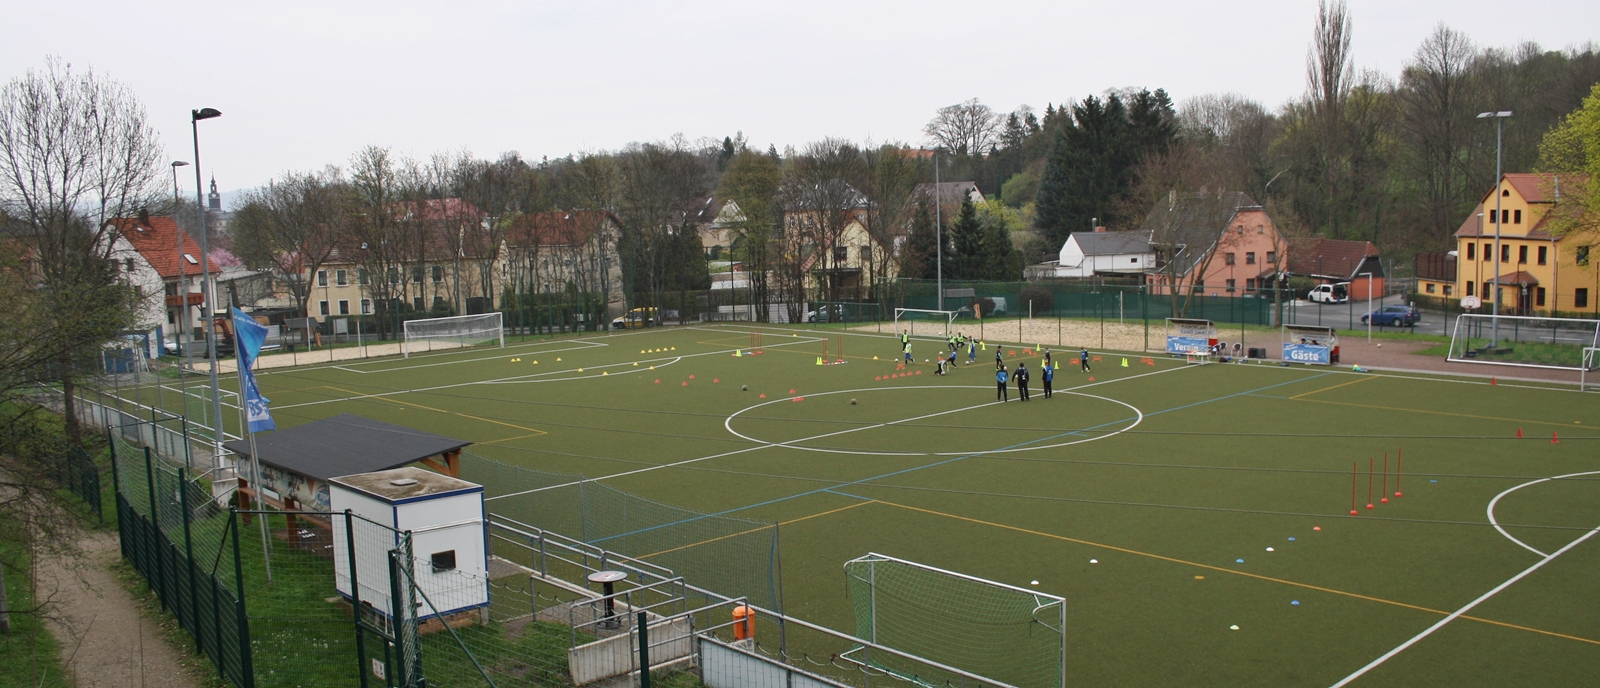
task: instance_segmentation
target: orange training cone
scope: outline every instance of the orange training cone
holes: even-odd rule
[[[1552,433],[1551,444],[1558,444],[1559,442],[1558,433],[1554,432]]]
[[[1516,432],[1516,436],[1519,440],[1523,438],[1523,432],[1522,428],[1518,427]]]
[[[1496,378],[1492,376],[1491,378],[1490,385],[1493,386],[1497,386],[1497,382]]]

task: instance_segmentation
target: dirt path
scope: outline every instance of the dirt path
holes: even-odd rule
[[[178,654],[164,643],[161,629],[142,614],[138,604],[118,582],[109,568],[120,556],[117,534],[86,531],[81,542],[82,557],[77,564],[54,556],[39,561],[38,585],[42,595],[55,589],[54,602],[61,621],[47,624],[62,646],[63,659],[79,688],[145,687],[156,688],[196,688],[196,684],[181,667]]]

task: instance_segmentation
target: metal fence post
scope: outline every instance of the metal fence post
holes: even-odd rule
[[[649,652],[648,613],[641,611],[637,613],[638,649],[640,688],[651,688],[651,682]]]
[[[352,510],[346,508],[344,515],[346,529],[347,561],[349,572],[352,612],[354,624],[358,674],[360,678],[360,685],[364,688],[368,686],[364,640],[361,617],[361,599],[357,571],[355,540],[353,532],[353,519]]]
[[[195,587],[195,565],[193,559],[190,512],[188,505],[186,470],[180,468],[178,472],[179,478],[179,495],[183,521],[185,556],[185,567],[188,575],[189,621],[189,629],[195,636],[196,652],[203,652]]]
[[[231,508],[230,528],[232,533],[235,575],[236,579],[236,597],[235,604],[236,624],[239,646],[239,660],[242,688],[254,688],[253,665],[251,657],[249,626],[245,597],[238,524],[239,519],[237,508]]]
[[[165,610],[169,605],[166,596],[166,583],[161,562],[161,532],[159,518],[156,507],[156,496],[152,454],[149,447],[143,447],[146,466],[148,502],[150,510],[151,536],[150,551],[154,553],[155,558],[152,567],[152,581],[156,590],[158,599]]]

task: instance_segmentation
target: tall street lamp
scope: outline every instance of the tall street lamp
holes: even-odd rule
[[[187,300],[186,269],[183,253],[183,233],[180,228],[176,233],[177,260],[179,269],[178,281],[174,292],[179,298],[180,315],[176,319],[173,337],[175,345],[181,347],[188,370],[193,370],[192,345],[185,345],[179,337],[179,332],[188,332],[192,341],[192,329]],[[189,165],[187,161],[172,161],[171,167],[174,189],[174,198],[175,204],[181,199],[177,175],[177,168]],[[180,397],[184,404],[185,416],[187,407],[186,384],[184,375],[180,375]]]
[[[194,150],[194,163],[196,178],[197,215],[200,240],[203,302],[201,311],[210,365],[209,381],[211,386],[214,429],[213,435],[214,443],[213,468],[217,466],[222,453],[224,428],[221,411],[216,340],[212,319],[214,304],[214,297],[209,267],[208,230],[206,222],[198,139],[198,121],[219,117],[223,113],[210,107],[191,111],[191,120]]]
[[[1494,280],[1492,331],[1490,346],[1498,346],[1498,313],[1500,297],[1500,261],[1501,257],[1500,228],[1503,223],[1501,208],[1502,193],[1501,188],[1503,174],[1502,165],[1503,123],[1505,119],[1513,116],[1513,111],[1494,111],[1477,114],[1477,119],[1493,119],[1497,127],[1496,160],[1495,210],[1491,220],[1495,230],[1494,257]]]

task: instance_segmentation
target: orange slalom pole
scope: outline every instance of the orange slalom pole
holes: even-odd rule
[[[1352,462],[1352,486],[1351,507],[1350,515],[1354,516],[1358,515],[1357,504],[1358,472],[1358,463]]]
[[[1398,498],[1403,496],[1401,489],[1401,480],[1403,473],[1403,447],[1398,448],[1397,457],[1396,489],[1394,496]]]
[[[1369,457],[1369,469],[1368,473],[1369,481],[1369,496],[1366,508],[1370,510],[1375,508],[1372,498],[1374,484],[1373,483],[1373,474],[1375,466],[1375,457]]]

